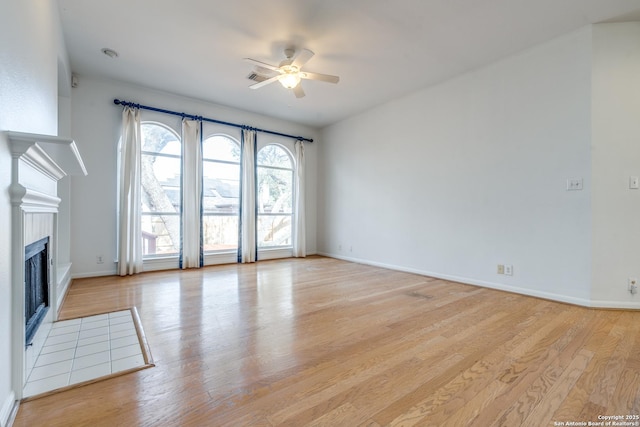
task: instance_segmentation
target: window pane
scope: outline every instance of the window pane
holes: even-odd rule
[[[233,162],[240,162],[240,146],[233,140],[224,136],[218,135],[216,136],[212,136],[206,139],[203,143],[203,159],[228,161]]]
[[[178,253],[180,237],[179,215],[142,215],[142,229],[143,255],[173,255]]]
[[[141,199],[143,256],[162,255],[174,255],[178,253],[180,242],[180,227],[179,216],[181,201],[180,195],[181,181],[181,142],[176,134],[168,128],[156,123],[143,123],[141,127],[142,147],[143,152],[141,160]]]
[[[141,125],[142,147],[142,151],[179,155],[181,154],[181,146],[178,136],[166,127],[152,123],[145,123]]]
[[[228,250],[237,250],[238,245],[240,170],[240,145],[234,140],[221,134],[207,138],[203,143],[203,174],[204,178],[203,189],[203,209],[204,215],[203,222],[204,250],[208,252]]]
[[[141,196],[142,212],[179,212],[181,203],[180,196],[180,183],[181,179],[179,158],[172,158],[143,154],[141,164],[141,179],[142,189]]]
[[[204,251],[237,250],[239,234],[238,229],[238,216],[227,216],[205,215],[203,219]]]
[[[258,179],[258,207],[259,213],[292,213],[293,176],[293,172],[289,170],[273,169],[262,167],[257,167]]]
[[[286,151],[283,148],[276,145],[267,145],[261,149],[258,153],[257,158],[257,164],[264,166],[270,166],[283,168],[292,169],[292,163],[290,158]]]
[[[239,181],[240,169],[239,165],[233,165],[215,162],[204,162],[203,169],[204,181],[203,185],[204,189],[203,196],[203,209],[205,213],[238,213],[239,193]]]
[[[239,163],[240,149],[238,144],[230,138],[222,136],[214,136],[209,138],[203,143],[203,150],[205,159],[218,159],[204,161],[203,165],[204,185],[204,192],[203,209],[205,213],[239,213],[239,208],[240,168]],[[220,161],[234,161],[236,164],[227,164]],[[236,228],[234,233],[238,233]]]
[[[258,247],[262,247],[291,246],[291,215],[278,215],[274,216],[270,215],[258,215]]]

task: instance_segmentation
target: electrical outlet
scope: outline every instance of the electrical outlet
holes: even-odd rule
[[[567,179],[567,191],[578,191],[583,189],[583,180],[580,178],[576,179]]]
[[[103,264],[104,262],[103,255],[97,255],[96,258],[96,264]]]
[[[504,274],[509,276],[513,275],[513,266],[511,265],[505,265],[504,268]]]
[[[628,281],[628,291],[633,295],[637,293],[638,289],[638,283],[636,278],[629,278]]]
[[[505,266],[501,264],[497,265],[497,274],[505,274]]]

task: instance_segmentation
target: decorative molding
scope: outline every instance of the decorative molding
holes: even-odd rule
[[[13,206],[20,207],[25,212],[50,213],[54,213],[58,212],[58,207],[60,203],[61,199],[56,196],[49,195],[41,192],[26,188],[19,184],[15,184],[10,187],[11,202]]]
[[[13,144],[13,147],[19,146],[20,150],[16,152],[12,151],[12,154],[18,159],[47,177],[53,181],[57,181],[63,178],[66,174],[63,169],[59,167],[57,163],[36,143],[32,143],[30,144],[24,141],[19,141]],[[26,148],[27,149],[22,152],[22,148]]]
[[[87,175],[87,171],[74,140],[54,136],[9,131],[7,133],[10,143],[10,150],[14,158],[23,158],[27,161],[42,165],[45,167],[53,165],[53,169],[63,174],[59,179],[67,175]]]

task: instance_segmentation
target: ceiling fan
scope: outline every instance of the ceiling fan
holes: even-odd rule
[[[331,75],[302,71],[301,69],[314,55],[313,51],[306,49],[302,49],[296,54],[294,48],[286,48],[284,51],[286,58],[277,66],[272,65],[246,57],[245,60],[252,63],[257,66],[255,72],[249,75],[249,78],[257,82],[249,86],[252,89],[257,89],[279,80],[279,82],[287,89],[292,89],[297,98],[301,98],[305,96],[304,90],[300,84],[301,79],[305,79],[316,80],[331,83],[338,83],[340,77]]]

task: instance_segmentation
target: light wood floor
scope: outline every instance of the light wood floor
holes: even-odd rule
[[[598,421],[598,416],[640,416],[640,312],[589,309],[320,257],[212,267],[194,271],[149,273],[127,278],[114,277],[74,280],[62,309],[63,319],[137,306],[156,366],[158,366],[21,404],[14,426],[335,426],[493,426],[546,426],[569,421]]]

